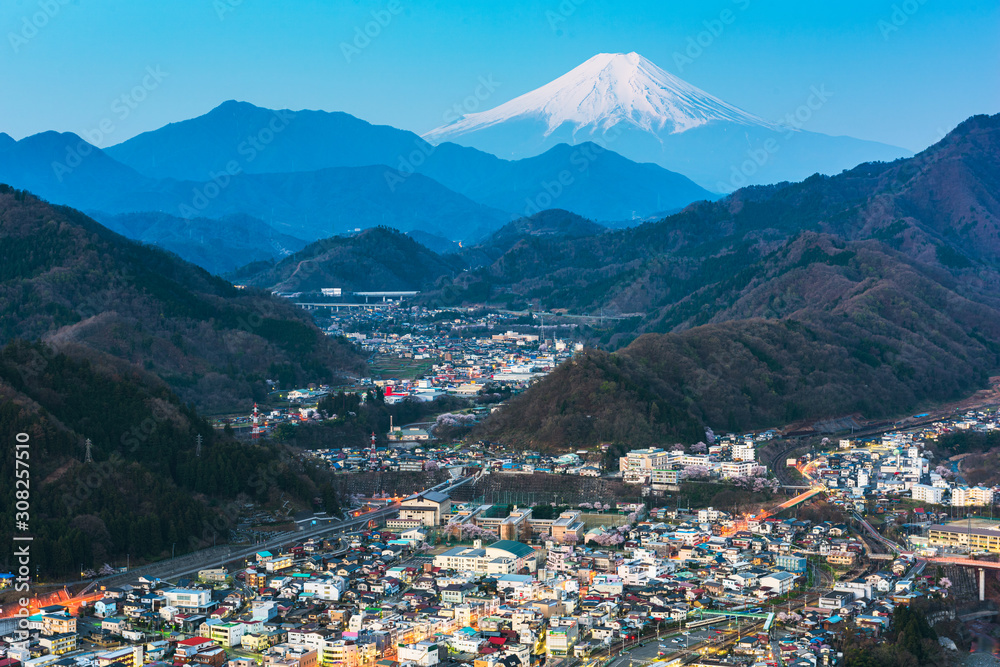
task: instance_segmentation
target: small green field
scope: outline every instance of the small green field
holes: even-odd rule
[[[397,357],[393,355],[377,355],[369,367],[373,379],[386,379],[393,378],[402,380],[418,378],[430,374],[435,360],[427,359],[416,360]]]

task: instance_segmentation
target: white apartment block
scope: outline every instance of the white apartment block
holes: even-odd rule
[[[933,504],[941,504],[943,497],[944,490],[937,487],[921,484],[914,484],[911,488],[912,499]]]
[[[753,468],[758,464],[751,460],[742,460],[740,461],[728,461],[719,463],[719,471],[722,478],[730,478],[744,476],[748,476]]]
[[[973,487],[957,486],[951,490],[951,506],[987,506],[993,503],[994,492],[993,489],[979,486]]]
[[[663,468],[667,466],[671,457],[670,453],[658,448],[649,448],[640,450],[631,450],[625,457],[621,457],[619,461],[620,470],[624,473],[631,472],[648,472],[659,468]]]

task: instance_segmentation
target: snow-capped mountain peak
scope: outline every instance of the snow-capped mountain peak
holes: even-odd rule
[[[489,110],[465,115],[424,135],[428,141],[438,142],[512,121],[526,120],[544,122],[546,136],[567,124],[575,136],[580,132],[604,132],[621,123],[656,134],[681,133],[714,121],[720,121],[774,129],[773,124],[731,105],[668,73],[637,53],[598,54],[562,76],[539,88]]]

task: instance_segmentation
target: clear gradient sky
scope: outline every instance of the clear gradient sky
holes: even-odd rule
[[[5,0],[0,6],[0,129],[17,139],[48,129],[81,133],[110,118],[115,129],[99,143],[105,147],[167,123],[199,115],[230,98],[274,108],[342,110],[372,122],[423,132],[440,125],[448,110],[474,93],[482,76],[500,84],[479,109],[494,106],[556,78],[598,52],[638,52],[690,83],[764,118],[777,120],[805,102],[811,86],[825,85],[834,95],[804,129],[875,140],[919,151],[972,113],[1000,113],[1000,4],[994,0],[842,0],[824,3],[775,0],[381,0]],[[355,43],[356,29],[378,35]],[[371,24],[378,10],[385,25]]]

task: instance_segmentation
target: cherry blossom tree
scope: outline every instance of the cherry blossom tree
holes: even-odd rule
[[[699,442],[691,446],[691,452],[697,454],[703,454],[707,452],[708,446],[703,442]]]
[[[625,540],[624,536],[616,531],[609,531],[596,536],[591,539],[599,545],[604,547],[621,545]]]
[[[471,429],[475,422],[474,415],[462,414],[445,413],[438,416],[432,429],[436,436],[443,439],[453,439],[465,434]]]
[[[756,476],[740,476],[732,478],[732,482],[736,487],[746,489],[753,492],[760,492],[766,490],[773,491],[777,489],[780,484],[777,479],[768,479]]]
[[[473,524],[469,523],[461,525],[461,539],[472,539],[495,540],[497,539],[497,533]]]
[[[680,473],[680,477],[686,479],[703,479],[711,476],[708,467],[700,465],[692,465],[690,466],[685,466]]]

